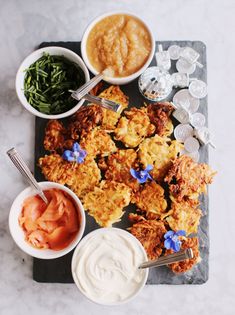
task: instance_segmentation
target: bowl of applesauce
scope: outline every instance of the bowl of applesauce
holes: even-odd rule
[[[102,15],[93,20],[86,29],[81,42],[81,51],[83,59],[90,71],[95,75],[104,71],[106,81],[112,84],[125,84],[130,82],[137,78],[148,67],[152,60],[155,50],[155,41],[152,32],[143,20],[133,14],[120,12],[111,12]]]

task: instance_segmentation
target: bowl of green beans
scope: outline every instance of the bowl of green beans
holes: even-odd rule
[[[16,77],[16,91],[21,104],[31,113],[36,116],[47,119],[60,119],[74,114],[83,103],[84,99],[79,102],[72,98],[70,90],[76,90],[82,85],[90,79],[89,73],[82,59],[77,54],[70,50],[62,47],[51,46],[51,47],[42,48],[35,51],[25,58],[18,70]]]

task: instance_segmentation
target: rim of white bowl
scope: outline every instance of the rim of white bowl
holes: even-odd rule
[[[24,89],[24,72],[28,67],[42,56],[43,52],[47,52],[51,54],[58,55],[62,55],[69,60],[74,62],[80,67],[84,74],[85,78],[85,82],[89,81],[90,77],[89,72],[84,62],[81,57],[71,50],[69,49],[57,46],[50,46],[41,48],[34,51],[25,58],[20,65],[17,72],[15,82],[15,86],[17,95],[19,100],[26,110],[27,110],[32,114],[39,117],[46,119],[59,119],[67,117],[75,113],[84,102],[84,100],[79,101],[73,108],[63,113],[56,115],[49,115],[42,113],[37,110],[31,105],[28,102],[24,94],[23,87]]]
[[[136,72],[128,76],[124,77],[112,77],[108,78],[107,82],[111,82],[109,83],[116,82],[113,84],[124,84],[125,81],[129,82],[133,80],[142,74],[152,61],[155,51],[155,39],[153,33],[150,28],[146,22],[146,21],[139,17],[139,16],[127,11],[110,11],[105,13],[94,18],[88,25],[83,34],[81,42],[81,51],[82,57],[88,69],[95,75],[99,73],[91,64],[87,55],[86,48],[86,44],[88,36],[92,28],[100,21],[105,18],[109,16],[121,14],[128,15],[133,17],[137,19],[144,24],[150,35],[152,46],[149,56],[145,64]]]
[[[144,269],[145,274],[141,285],[135,293],[131,296],[123,301],[110,303],[98,302],[100,301],[91,298],[91,297],[81,290],[80,286],[77,280],[77,278],[74,272],[76,261],[76,257],[80,249],[89,239],[91,237],[94,235],[104,233],[108,230],[116,230],[120,233],[123,233],[132,239],[141,250],[143,254],[146,261],[148,260],[146,252],[139,240],[130,233],[128,231],[118,228],[112,227],[108,227],[106,228],[99,228],[91,232],[84,236],[75,249],[75,250],[72,257],[71,266],[71,271],[73,279],[79,292],[89,300],[94,303],[100,305],[112,306],[125,304],[135,298],[143,289],[147,281],[149,270],[148,268]]]
[[[65,255],[74,249],[80,241],[84,233],[86,222],[86,218],[84,209],[82,204],[79,198],[67,187],[57,183],[45,181],[39,183],[43,190],[48,189],[56,188],[61,190],[67,192],[73,200],[76,205],[80,218],[80,225],[79,230],[76,236],[72,242],[65,248],[61,250],[57,251],[49,249],[37,249],[32,246],[27,242],[25,240],[25,234],[21,226],[19,225],[18,220],[20,214],[22,210],[22,203],[28,196],[32,196],[38,194],[32,187],[28,187],[18,194],[14,200],[11,207],[8,221],[10,233],[17,246],[23,251],[27,254],[33,257],[41,259],[53,259],[61,257]]]

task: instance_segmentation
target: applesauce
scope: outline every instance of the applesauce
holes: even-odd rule
[[[124,14],[117,14],[106,17],[94,25],[88,36],[86,45],[87,55],[92,66],[99,72],[101,72],[106,69],[110,70],[109,73],[112,73],[112,77],[126,77],[138,71],[146,62],[150,54],[152,46],[150,33],[144,24],[137,18]]]

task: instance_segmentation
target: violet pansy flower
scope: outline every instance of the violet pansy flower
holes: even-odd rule
[[[148,166],[144,169],[146,170],[136,171],[135,169],[131,168],[130,170],[130,174],[131,174],[133,178],[137,179],[140,184],[145,183],[148,179],[153,180],[150,174],[149,173],[153,168],[153,166],[151,165],[146,165]]]
[[[186,236],[186,232],[184,230],[180,230],[176,232],[175,232],[171,230],[166,233],[165,233],[164,237],[165,241],[164,240],[164,245],[166,249],[171,249],[175,252],[178,252],[180,250],[181,246],[181,242],[178,237],[181,236]]]
[[[81,149],[80,145],[77,142],[73,144],[73,146],[72,150],[65,150],[62,156],[63,158],[69,162],[75,162],[80,164],[84,162],[85,156],[86,158],[87,152],[85,150]]]

